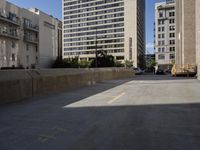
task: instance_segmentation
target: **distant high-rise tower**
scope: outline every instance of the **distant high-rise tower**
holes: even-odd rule
[[[124,62],[126,60],[133,61],[135,67],[143,65],[144,56],[145,52],[145,0],[97,0],[99,1],[91,0],[63,0],[63,58],[79,57],[80,60],[90,60],[95,58],[95,53],[96,49],[105,51],[109,54],[114,56],[116,60]]]

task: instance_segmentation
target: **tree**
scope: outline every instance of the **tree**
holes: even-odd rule
[[[91,64],[91,61],[84,60],[80,60],[82,61],[79,61],[79,67],[82,68],[89,68]]]
[[[105,51],[102,50],[98,51],[97,57],[98,55],[97,60],[96,59],[92,60],[91,65],[91,67],[95,67],[96,62],[97,61],[98,68],[99,67],[114,67],[115,65],[115,61],[113,56],[111,55],[107,55],[106,51]]]
[[[126,60],[125,63],[125,67],[128,68],[134,67],[133,66],[133,61]]]

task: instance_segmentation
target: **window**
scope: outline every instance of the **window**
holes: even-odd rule
[[[38,46],[36,44],[35,49],[37,53],[38,51]]]
[[[175,33],[170,33],[169,36],[170,38],[175,37]]]
[[[16,43],[13,41],[12,42],[12,48],[15,48],[16,47]]]
[[[163,16],[163,12],[160,12],[159,15],[160,18],[164,17]]]
[[[160,25],[164,24],[164,20],[159,20],[158,23]]]
[[[26,44],[26,50],[29,51],[29,44]]]
[[[175,55],[173,54],[171,54],[169,55],[170,59],[175,59]]]
[[[169,41],[170,45],[174,45],[175,44],[175,40],[171,40]]]
[[[170,52],[174,52],[175,51],[175,47],[170,47]]]
[[[169,16],[171,17],[175,16],[175,12],[169,12]]]
[[[175,19],[170,19],[169,22],[171,24],[175,23]]]
[[[165,47],[163,47],[162,50],[162,52],[165,52]]]
[[[45,26],[49,28],[54,30],[55,29],[55,25],[54,25],[50,23],[45,21],[44,23],[44,27]]]
[[[116,60],[124,60],[124,56],[116,56]]]
[[[163,54],[159,54],[158,57],[158,59],[162,60],[165,59],[165,55]]]
[[[13,52],[12,57],[12,61],[15,61],[15,54]]]
[[[38,64],[38,56],[36,56],[36,64]]]
[[[27,55],[26,58],[27,64],[29,64],[29,55]]]
[[[174,31],[175,30],[175,26],[170,26],[169,29],[170,31]]]

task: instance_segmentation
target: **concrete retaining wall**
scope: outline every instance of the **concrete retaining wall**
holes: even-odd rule
[[[96,69],[55,69],[33,70],[28,70],[30,71],[21,70],[0,71],[0,104],[17,101],[35,96],[48,94],[49,93],[55,93],[62,92],[75,89],[83,86],[87,86],[95,84],[102,81],[116,79],[126,78],[133,77],[134,75],[133,71],[128,69],[120,68],[100,68]]]

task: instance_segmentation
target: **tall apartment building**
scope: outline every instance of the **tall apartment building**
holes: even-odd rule
[[[58,38],[61,33],[61,22],[57,19],[50,16],[37,9],[30,9],[30,10],[18,7],[13,4],[8,2],[5,0],[1,0],[0,3],[0,68],[7,67],[17,67],[21,66],[28,69],[31,68],[35,68],[39,67],[43,68],[50,67],[52,63],[58,55],[58,48],[61,47],[61,42],[59,46]]]
[[[176,28],[175,21],[176,23],[175,14],[175,4],[174,0],[167,0],[166,2],[156,3],[155,8],[155,50],[156,60],[158,67],[158,68],[165,69],[171,69],[175,61],[175,55],[176,47],[175,49],[176,39]]]
[[[63,0],[63,58],[79,57],[81,59],[90,60],[95,58],[96,49],[105,51],[109,54],[114,56],[116,60],[121,61],[130,60],[128,61],[133,61],[135,67],[143,65],[144,56],[145,52],[145,0],[72,0],[74,1],[67,0]]]

